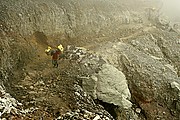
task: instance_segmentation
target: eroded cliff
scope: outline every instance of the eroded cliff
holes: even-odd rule
[[[1,67],[0,71],[1,85],[6,87],[1,88],[2,98],[6,95],[3,90],[10,93],[16,99],[22,103],[20,110],[17,106],[17,102],[10,106],[7,101],[5,105],[1,99],[2,106],[8,106],[8,110],[1,109],[2,117],[9,118],[19,118],[26,119],[30,118],[37,119],[53,119],[59,116],[59,119],[113,119],[111,115],[117,120],[126,119],[134,119],[138,120],[143,119],[179,119],[180,103],[180,82],[179,78],[180,72],[180,41],[178,27],[174,28],[165,20],[161,18],[158,8],[160,4],[157,0],[152,1],[136,0],[73,0],[36,0],[5,0],[0,2],[0,7],[1,11],[0,16],[0,53]],[[60,67],[57,69],[53,69],[50,62],[50,58],[44,54],[44,49],[48,46],[55,47],[61,43],[66,48],[66,59],[60,62]],[[104,108],[98,104],[104,105]]]

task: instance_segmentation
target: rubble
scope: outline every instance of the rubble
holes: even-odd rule
[[[69,119],[78,120],[115,120],[111,117],[109,117],[101,114],[95,113],[82,109],[80,111],[78,108],[78,110],[70,112],[67,113],[57,118],[56,120],[65,120]]]
[[[4,88],[1,85],[0,87],[0,94],[1,92],[0,101],[0,118],[3,119],[7,119],[5,118],[10,119],[11,117],[20,116],[18,117],[22,116],[26,116],[28,114],[33,112],[38,109],[37,107],[33,107],[25,109],[23,109],[23,104],[19,102],[9,94],[10,93],[5,92]]]
[[[35,108],[33,107],[25,109],[22,108],[23,104],[19,102],[8,93],[7,94],[2,86],[0,86],[0,94],[1,92],[0,101],[0,118],[2,119],[6,119],[7,117],[5,116],[27,116],[25,115],[33,112],[38,109],[37,107]]]
[[[20,110],[18,107],[19,107],[23,104],[20,103],[12,97],[11,96],[8,92],[7,94],[1,85],[0,87],[0,95],[1,93],[0,100],[0,108],[1,112],[0,113],[0,117],[2,118],[4,114],[11,114],[9,113],[14,114],[19,114]]]
[[[62,115],[55,119],[58,120],[65,120],[69,119],[78,120],[100,120],[98,119],[103,120],[114,120],[114,119],[108,112],[104,110],[102,106],[95,104],[92,98],[87,94],[83,90],[79,85],[75,84],[74,87],[76,91],[74,94],[75,94],[75,98],[77,102],[78,107],[79,108],[73,111],[70,111]]]

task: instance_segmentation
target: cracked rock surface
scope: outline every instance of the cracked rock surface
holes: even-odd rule
[[[163,19],[158,10],[160,4],[158,0],[145,1],[141,0],[58,0],[15,0],[1,0],[0,3],[0,98],[0,119],[43,119],[47,120],[52,119],[59,119],[64,120],[71,119],[84,120],[82,119],[97,120],[124,120],[128,119],[135,120],[171,120],[180,120],[180,41],[178,24],[174,25],[168,24],[168,20]],[[53,68],[51,62],[51,56],[47,56],[43,51],[50,45],[54,50],[59,43],[63,45],[65,49],[64,53],[65,57],[58,61],[59,67]]]

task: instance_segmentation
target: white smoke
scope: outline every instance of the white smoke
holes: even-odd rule
[[[180,22],[180,0],[161,0],[162,2],[162,6],[161,11],[164,15],[168,16],[169,19],[173,22]]]

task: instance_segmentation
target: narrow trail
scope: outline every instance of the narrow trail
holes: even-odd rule
[[[47,56],[44,52],[44,51],[47,46],[47,45],[42,42],[42,41],[38,43],[33,39],[31,40],[36,42],[36,46],[38,49],[37,56],[22,69],[17,73],[14,73],[14,76],[11,81],[7,86],[9,91],[14,91],[10,93],[13,94],[11,95],[19,101],[19,102],[23,104],[23,109],[34,109],[29,115],[22,119],[42,119],[51,120],[57,118],[60,114],[64,114],[68,111],[76,108],[76,103],[73,98],[74,98],[74,87],[75,79],[72,77],[68,77],[69,74],[77,74],[75,73],[69,73],[68,69],[72,69],[73,65],[74,64],[67,59],[65,60],[59,60],[59,67],[57,68],[53,68],[51,61],[51,56]]]
[[[63,73],[65,73],[67,64],[69,64],[68,61],[64,61],[60,63],[58,68],[53,68],[51,64],[51,58],[41,56],[37,60],[25,67],[24,75],[24,79],[18,80],[15,86],[14,86],[16,89],[16,93],[20,93],[21,94],[16,94],[16,98],[17,96],[22,104],[23,103],[27,109],[28,108],[32,107],[34,108],[38,108],[33,115],[29,115],[35,119],[40,119],[35,117],[37,116],[41,116],[39,114],[44,115],[42,116],[46,119],[53,119],[73,108],[71,108],[75,106],[72,100],[74,96],[73,92],[73,86],[74,82],[73,78],[63,77]],[[23,89],[24,92],[20,91]]]
[[[135,38],[141,35],[146,33],[147,32],[152,30],[154,28],[150,27],[147,26],[147,27],[142,28],[142,29],[128,35],[128,36],[117,38],[111,38],[105,37],[95,38],[98,39],[105,39],[103,38],[107,39],[107,40],[100,42],[102,43],[96,44],[90,44],[83,47],[85,48],[91,52],[94,53],[101,55],[103,53],[99,52],[105,49],[104,46],[106,46],[106,48],[111,47],[107,44],[112,43],[122,42],[127,43],[128,41],[129,40],[133,38]],[[109,41],[110,40],[112,41]]]

